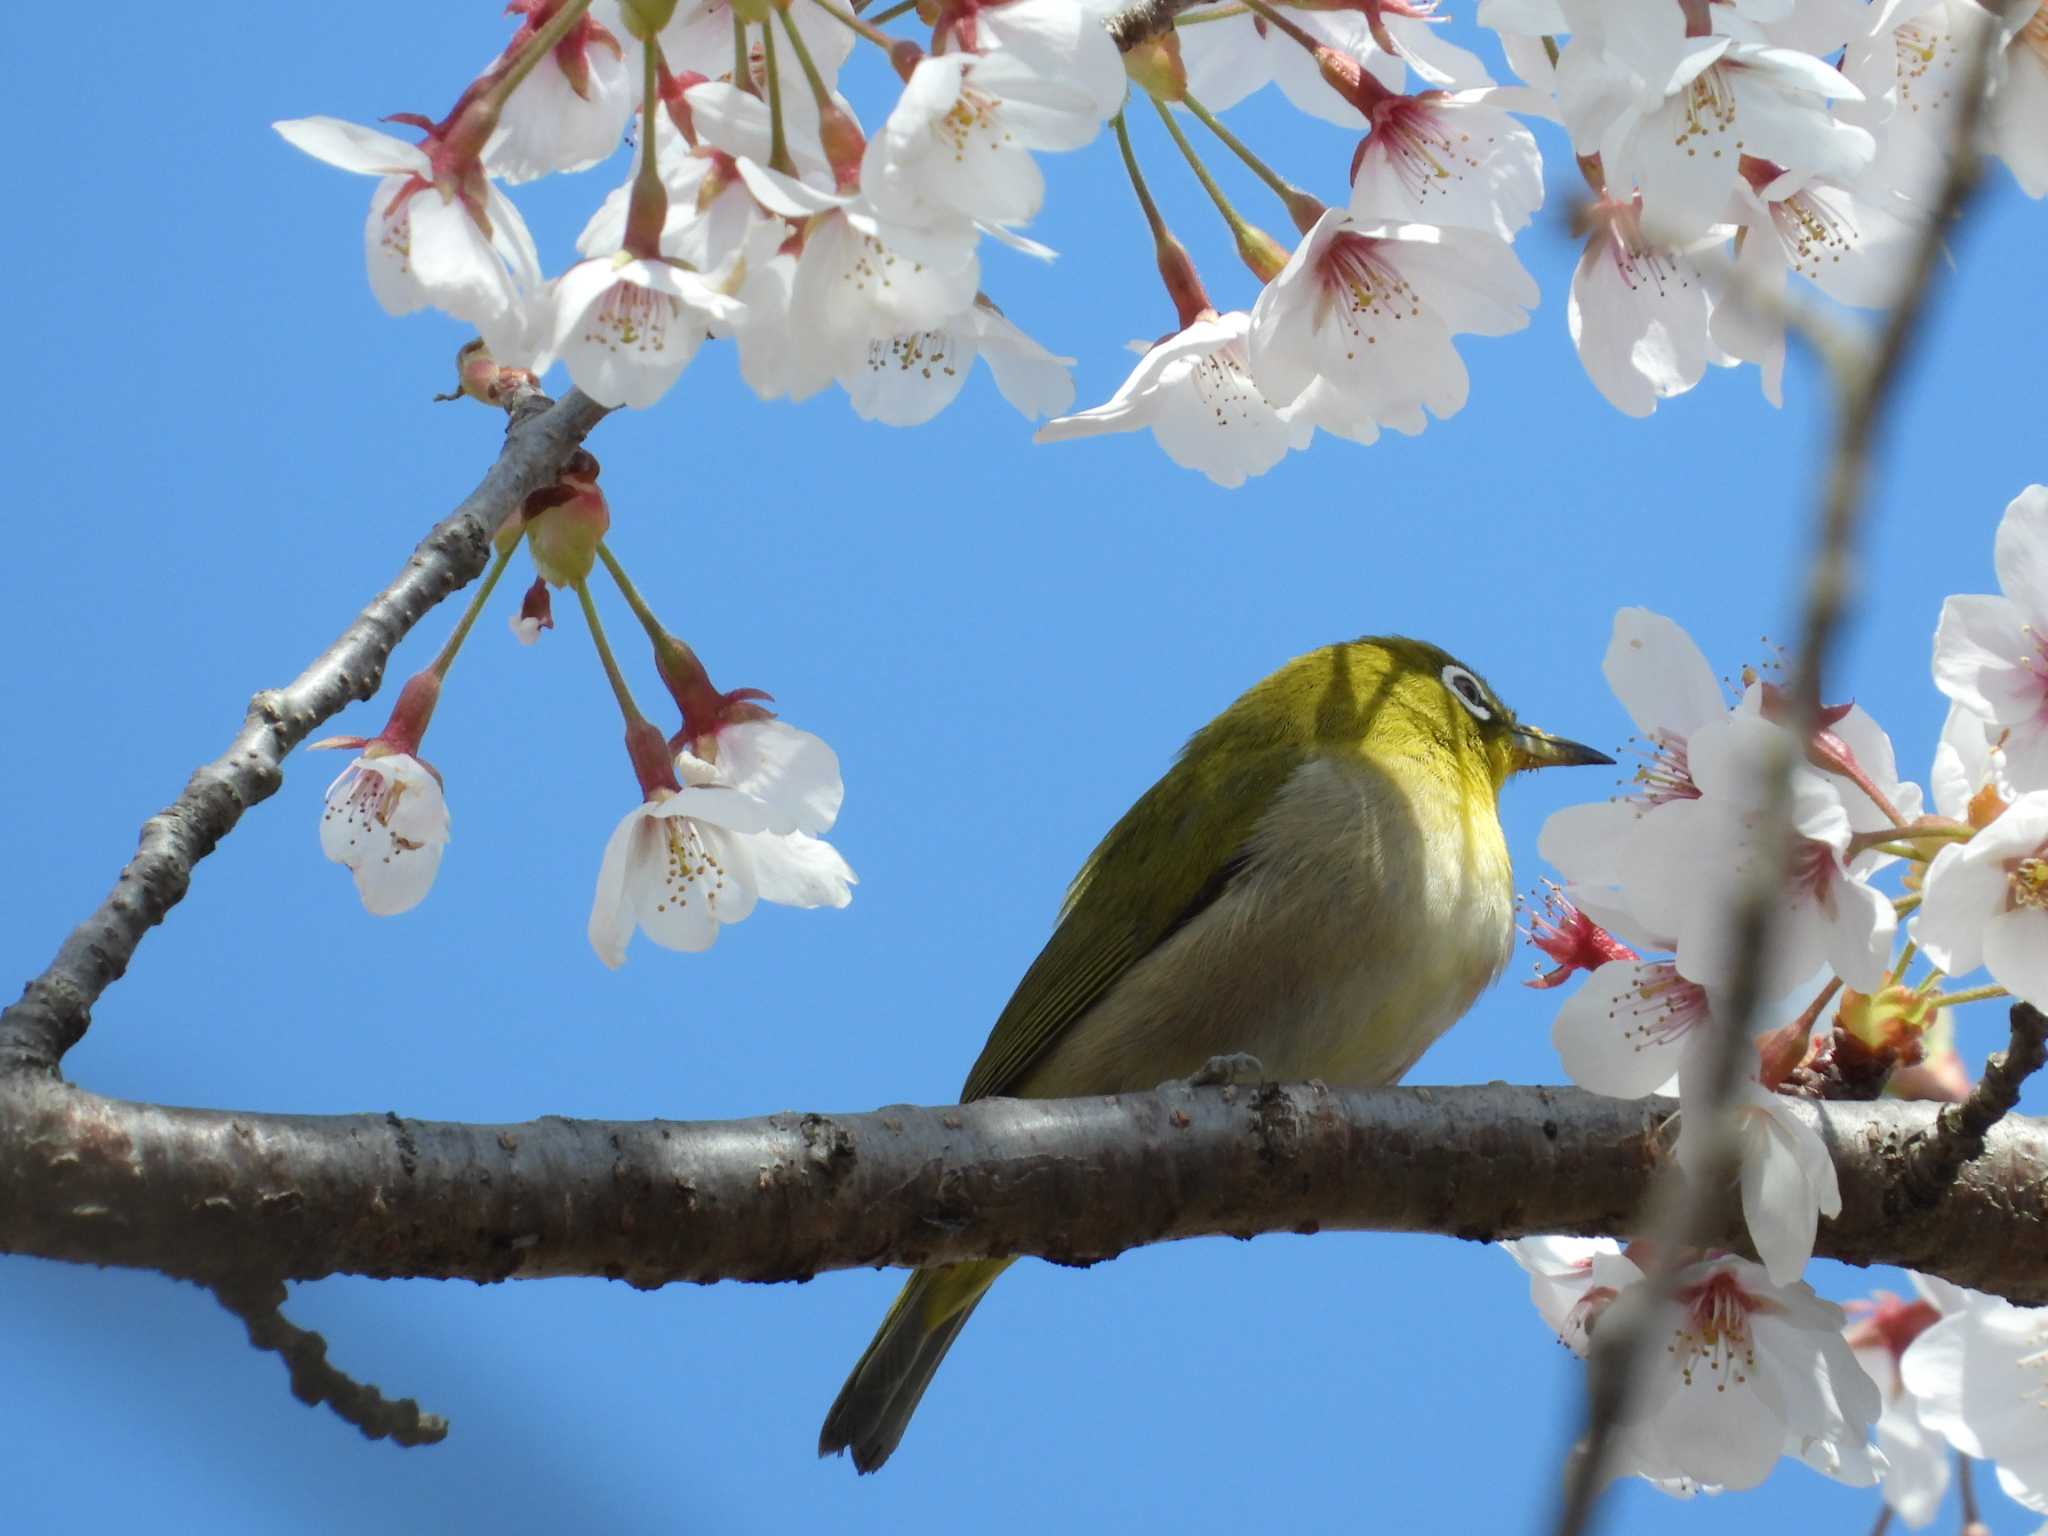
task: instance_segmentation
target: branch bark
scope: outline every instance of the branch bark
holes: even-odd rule
[[[645,1289],[679,1281],[787,1281],[850,1266],[931,1264],[1014,1253],[1085,1265],[1141,1245],[1194,1236],[1328,1229],[1433,1232],[1479,1241],[1539,1233],[1626,1234],[1659,1162],[1668,1100],[1614,1101],[1574,1089],[1499,1085],[1337,1091],[1314,1085],[1189,1089],[1061,1101],[997,1100],[846,1115],[785,1114],[727,1122],[594,1122],[554,1118],[506,1126],[435,1123],[388,1116],[300,1117],[170,1108],[106,1099],[49,1078],[19,1076],[0,1085],[0,1250],[75,1262],[157,1269],[220,1289],[341,1274],[474,1280],[606,1275]],[[2048,1122],[2007,1116],[1934,1203],[1897,1199],[1914,1139],[1934,1124],[1933,1105],[1797,1104],[1821,1129],[1836,1157],[1845,1209],[1821,1228],[1819,1253],[1854,1263],[1898,1263],[2029,1304],[2048,1303]],[[1740,1247],[1743,1227],[1731,1196],[1712,1223],[1721,1242]]]
[[[496,529],[530,492],[548,483],[606,410],[573,390],[558,403],[534,393],[513,406],[502,452],[474,491],[421,541],[398,576],[369,602],[341,635],[287,687],[256,693],[228,750],[195,771],[176,801],[143,824],[136,852],[99,908],[73,930],[45,971],[28,982],[20,999],[0,1014],[0,1076],[23,1072],[54,1075],[64,1054],[84,1036],[98,996],[122,975],[143,937],[186,894],[193,869],[235,826],[243,813],[281,787],[283,757],[350,702],[373,697],[392,651],[430,609],[483,571]]]

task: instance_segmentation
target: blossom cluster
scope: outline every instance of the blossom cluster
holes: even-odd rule
[[[1671,1490],[1753,1486],[1785,1454],[1850,1483],[1886,1478],[1887,1496],[1909,1524],[1925,1523],[1941,1490],[1922,1453],[1939,1437],[1969,1455],[1994,1457],[2014,1497],[2048,1510],[2048,1435],[2008,1433],[2004,1421],[2040,1394],[2048,1311],[2025,1311],[1927,1279],[1912,1333],[1902,1335],[1896,1300],[1881,1302],[1854,1336],[1893,1347],[1876,1389],[1847,1361],[1840,1312],[1802,1282],[1821,1218],[1839,1214],[1841,1197],[1827,1147],[1793,1097],[1961,1097],[1968,1087],[1950,1041],[1946,1009],[1996,997],[2048,1008],[2048,485],[2030,486],[2007,507],[1994,542],[2000,595],[1949,597],[1934,632],[1932,676],[1951,708],[1930,764],[1929,794],[1901,779],[1890,738],[1860,706],[1827,706],[1802,742],[1779,687],[1750,670],[1731,699],[1690,637],[1673,621],[1639,608],[1618,613],[1603,670],[1639,732],[1640,764],[1624,797],[1556,812],[1541,831],[1540,851],[1563,877],[1530,928],[1551,967],[1533,986],[1586,977],[1558,1011],[1552,1037],[1569,1076],[1586,1089],[1623,1098],[1675,1091],[1680,1107],[1675,1162],[1697,1177],[1708,1127],[1707,1065],[1743,955],[1733,927],[1737,888],[1766,856],[1765,785],[1788,764],[1792,841],[1768,916],[1761,988],[1785,1021],[1759,1037],[1735,1096],[1742,1210],[1758,1263],[1704,1253],[1679,1269],[1667,1311],[1675,1342],[1623,1436],[1622,1465]],[[1618,1246],[1538,1240],[1514,1246],[1546,1317],[1583,1354],[1588,1328],[1611,1301],[1651,1306],[1640,1268]],[[1962,1365],[2001,1348],[2011,1355],[1993,1393],[1990,1367]],[[1989,982],[1956,990],[1952,981],[1982,969]]]
[[[574,589],[625,720],[625,744],[642,796],[616,827],[603,850],[587,934],[600,960],[617,969],[637,928],[663,947],[692,953],[711,947],[721,926],[742,921],[761,900],[802,908],[848,906],[856,876],[824,834],[833,827],[844,796],[838,757],[822,739],[773,716],[760,689],[716,690],[694,652],[662,627],[603,541],[611,522],[595,458],[579,450],[556,483],[532,494],[498,536],[496,559],[440,656],[401,688],[386,725],[373,737],[331,737],[310,747],[353,749],[357,754],[327,790],[319,833],[324,854],[351,870],[359,897],[372,915],[396,915],[414,907],[429,893],[451,833],[440,771],[421,755],[422,743],[449,668],[517,548],[528,548],[538,575],[508,626],[523,645],[553,626],[551,589]],[[681,727],[667,737],[640,713],[608,644],[588,589],[588,576],[601,559],[648,634],[657,673],[681,714]]]
[[[707,337],[731,338],[746,382],[762,399],[802,399],[836,382],[862,417],[902,426],[928,421],[956,398],[977,355],[1045,442],[1147,427],[1174,461],[1236,486],[1324,432],[1363,443],[1457,413],[1469,384],[1454,338],[1522,329],[1539,293],[1511,246],[1544,202],[1543,161],[1526,118],[1559,123],[1591,192],[1566,318],[1587,375],[1614,406],[1638,417],[1698,383],[1708,365],[1756,364],[1770,401],[1780,401],[1789,277],[1851,306],[1889,305],[1943,179],[1966,78],[1980,46],[1993,56],[1984,139],[2032,197],[2048,193],[2048,3],[1990,10],[1976,0],[1479,0],[1477,15],[1524,84],[1497,84],[1478,55],[1444,41],[1429,0],[1359,0],[1335,9],[1243,0],[1181,8],[1144,37],[1110,0],[921,0],[922,42],[888,32],[834,0],[516,0],[520,30],[442,119],[403,115],[422,143],[326,117],[277,124],[290,142],[335,166],[380,177],[364,232],[372,288],[393,314],[432,305],[475,327],[500,364],[543,371],[557,361],[601,404],[648,406],[669,389]],[[1178,320],[1106,403],[1071,415],[1070,364],[1015,327],[984,290],[983,240],[1034,258],[1053,254],[1024,233],[1046,197],[1038,155],[1086,146],[1113,124]],[[1149,193],[1124,122],[1127,98],[1148,97],[1212,194],[1259,291],[1248,309],[1218,309]],[[1353,139],[1326,203],[1268,166],[1216,117],[1266,86]],[[587,222],[576,262],[549,278],[506,185],[603,164],[631,131],[634,167]],[[1178,123],[1194,120],[1277,193],[1299,236],[1290,252],[1231,207]],[[892,69],[896,93],[869,129],[839,85],[859,46]]]

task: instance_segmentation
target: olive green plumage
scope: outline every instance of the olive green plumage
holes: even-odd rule
[[[1111,829],[1076,876],[1050,940],[1023,977],[966,1080],[962,1101],[993,1095],[1048,1097],[1144,1089],[1194,1073],[1215,1056],[1248,1052],[1276,1082],[1314,1077],[1353,1087],[1394,1082],[1506,964],[1512,935],[1512,877],[1495,807],[1499,787],[1518,769],[1609,759],[1520,724],[1481,679],[1432,644],[1391,636],[1328,646],[1289,663],[1252,688],[1191,739],[1172,768]],[[863,1473],[886,1462],[950,1343],[1009,1260],[992,1260],[914,1273],[850,1376],[822,1429],[821,1455],[849,1449]]]

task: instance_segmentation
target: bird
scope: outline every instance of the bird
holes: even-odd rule
[[[1075,876],[1050,937],[1003,1010],[962,1088],[962,1103],[986,1096],[1055,1097],[1148,1090],[1167,1082],[1255,1072],[1264,1079],[1365,1087],[1394,1083],[1505,968],[1513,943],[1514,883],[1496,801],[1514,773],[1539,767],[1612,763],[1606,754],[1521,723],[1480,676],[1435,645],[1401,636],[1373,636],[1326,646],[1290,661],[1246,692],[1189,740],[1171,768],[1109,831]],[[848,1451],[862,1474],[888,1461],[941,1361],[1010,1258],[920,1268],[910,1277],[830,1409],[820,1433],[820,1456]]]

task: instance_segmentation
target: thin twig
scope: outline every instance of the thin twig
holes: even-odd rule
[[[286,688],[257,693],[226,753],[195,771],[175,802],[143,824],[137,851],[102,904],[65,939],[51,963],[0,1016],[0,1078],[13,1071],[56,1075],[63,1055],[85,1035],[96,999],[123,973],[143,937],[186,894],[193,869],[237,823],[244,812],[280,788],[284,756],[349,703],[375,694],[392,651],[430,609],[484,571],[494,531],[527,494],[550,481],[605,410],[574,389],[557,404],[534,392],[514,406],[500,456],[475,490],[421,541],[398,576],[369,602],[347,629]]]
[[[2011,1011],[2011,1039],[2007,1050],[1989,1057],[1983,1075],[1963,1102],[1944,1106],[1931,1129],[1910,1143],[1899,1189],[1901,1197],[1929,1205],[1953,1183],[1961,1167],[1982,1155],[1988,1130],[2017,1105],[2023,1081],[2048,1062],[2048,1019],[2026,1002],[2016,1002]]]
[[[1872,346],[1859,360],[1835,350],[1828,356],[1839,397],[1835,435],[1806,588],[1792,686],[1791,741],[1806,742],[1816,726],[1823,669],[1845,612],[1873,442],[1887,414],[1933,283],[1945,232],[1956,222],[1982,176],[1977,141],[1999,34],[1990,26],[1973,58],[1952,123],[1948,173],[1931,215],[1918,233],[1902,291]],[[1771,912],[1782,888],[1792,838],[1792,750],[1783,743],[1766,768],[1768,791],[1761,818],[1763,857],[1754,861],[1735,897],[1734,925],[1739,963],[1726,992],[1719,1033],[1695,1067],[1707,1140],[1692,1179],[1668,1182],[1656,1193],[1645,1226],[1652,1253],[1669,1256],[1648,1281],[1668,1293],[1679,1257],[1704,1241],[1739,1167],[1739,1150],[1727,1110],[1740,1081],[1759,1003]],[[1582,1536],[1590,1527],[1594,1503],[1608,1480],[1612,1441],[1632,1399],[1660,1308],[1645,1307],[1627,1325],[1604,1330],[1588,1363],[1588,1430],[1567,1469],[1564,1496],[1554,1528],[1562,1536]]]
[[[446,1436],[449,1422],[442,1416],[422,1412],[414,1398],[388,1400],[376,1387],[355,1381],[326,1361],[327,1343],[319,1333],[299,1328],[281,1314],[286,1288],[281,1283],[243,1287],[221,1286],[214,1291],[221,1304],[245,1324],[252,1347],[276,1353],[287,1367],[292,1395],[312,1407],[325,1403],[339,1418],[359,1429],[368,1440],[388,1438],[406,1447],[440,1443]]]

